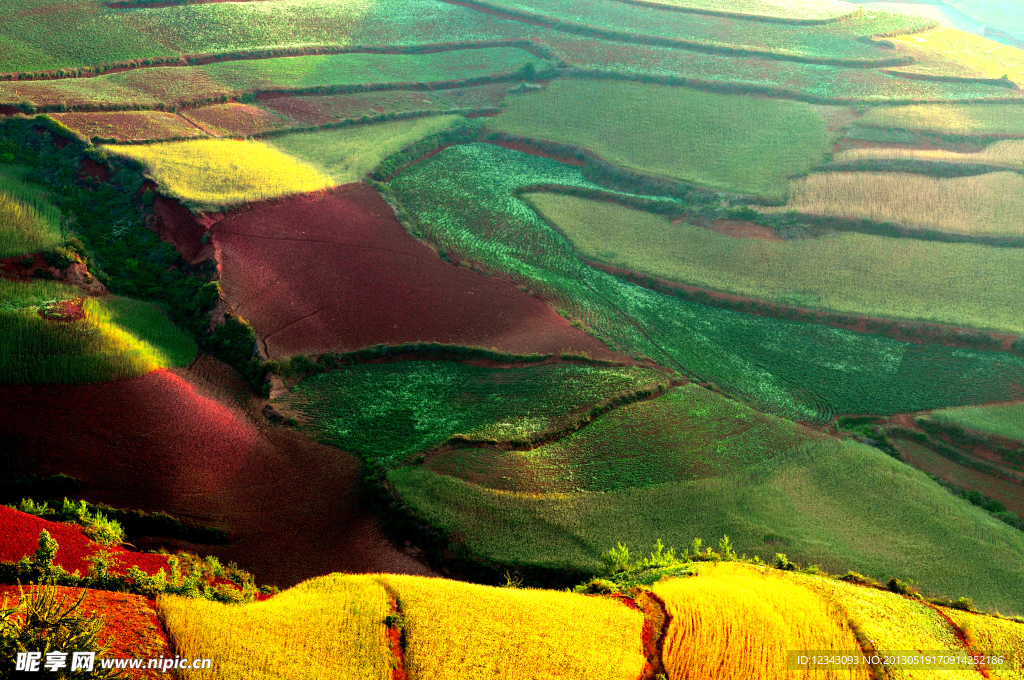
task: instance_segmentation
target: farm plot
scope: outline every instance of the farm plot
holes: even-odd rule
[[[631,398],[666,388],[668,380],[663,372],[637,367],[601,368],[585,365],[555,364],[509,369],[488,368],[452,362],[408,361],[390,364],[365,364],[317,375],[304,380],[289,394],[276,400],[281,406],[298,411],[310,422],[310,427],[327,442],[366,458],[393,465],[411,454],[431,449],[456,436],[471,440],[526,443],[593,417],[590,410],[616,398]]]
[[[646,553],[658,538],[679,549],[690,545],[695,536],[710,540],[728,534],[737,552],[772,560],[778,551],[803,565],[814,563],[834,574],[854,569],[883,581],[894,575],[919,583],[923,592],[955,597],[966,594],[983,608],[998,608],[1006,614],[1020,613],[1024,595],[1024,534],[953,495],[920,472],[864,444],[817,442],[759,469],[743,471],[728,476],[665,484],[645,489],[542,495],[496,491],[414,466],[397,469],[387,475],[404,501],[437,529],[462,538],[469,554],[510,564],[602,571],[600,555],[621,541],[633,551]]]
[[[180,112],[180,116],[195,128],[204,130],[218,136],[243,137],[281,129],[287,126],[286,120],[281,116],[253,105],[230,102],[230,103],[213,105]]]
[[[963,632],[973,651],[986,655],[1003,654],[1008,656],[1008,665],[1017,671],[1008,671],[992,670],[992,677],[1001,680],[1008,680],[1019,676],[1020,669],[1024,667],[1024,624],[1018,622],[951,609],[944,611]]]
[[[200,677],[237,680],[272,678],[318,679],[328,676],[342,680],[391,680],[394,663],[384,621],[390,610],[388,594],[375,577],[334,574],[302,583],[267,600],[239,606],[167,595],[159,596],[157,607],[178,652],[188,657],[213,659],[212,669],[181,673],[184,678]]]
[[[154,111],[127,111],[112,113],[75,113],[55,114],[51,116],[86,139],[96,138],[118,141],[143,141],[197,137],[207,136],[204,132],[186,119],[174,113]]]
[[[255,201],[292,193],[312,192],[334,186],[335,180],[312,165],[287,154],[264,142],[220,139],[206,139],[144,145],[100,147],[112,153],[138,161],[145,165],[147,172],[161,187],[164,192],[194,207],[216,210],[231,204]]]
[[[727,679],[791,678],[799,673],[787,672],[787,652],[791,650],[816,650],[841,654],[859,649],[858,641],[843,612],[837,606],[778,572],[765,567],[725,563],[702,567],[694,577],[661,580],[654,585],[654,591],[664,602],[671,619],[664,645],[665,667],[672,680],[695,680],[712,677]],[[869,670],[862,668],[837,668],[815,673],[816,677],[832,679],[846,678],[869,679]]]
[[[583,178],[578,168],[483,143],[452,147],[398,175],[388,186],[420,233],[446,253],[475,262],[538,291],[547,300],[626,353],[644,355],[717,384],[770,412],[808,420],[829,420],[834,413],[893,413],[924,409],[904,408],[910,404],[934,403],[933,408],[1014,399],[1024,384],[1024,360],[1007,354],[917,345],[814,325],[782,321],[716,309],[666,296],[626,282],[581,263],[571,244],[514,195],[525,186],[561,185],[600,189]]]
[[[825,172],[811,174],[792,182],[788,204],[780,208],[764,208],[766,212],[798,212],[804,214],[897,223],[909,227],[962,234],[1002,236],[1024,236],[1024,176],[1014,172],[999,172],[961,178],[936,178],[907,173]]]
[[[543,92],[509,98],[506,111],[488,122],[488,128],[586,148],[610,163],[642,173],[673,178],[721,190],[762,195],[779,199],[785,196],[789,176],[805,172],[822,160],[831,145],[824,119],[806,104],[781,100],[700,92],[695,90],[628,82],[561,80],[551,83]],[[599,107],[581,107],[583,101],[602,102]],[[693,139],[703,140],[699,145],[691,143]]]
[[[612,599],[589,597],[580,594],[540,590],[499,588],[454,581],[382,574],[379,579],[395,592],[404,616],[407,645],[405,661],[409,677],[439,680],[481,680],[493,678],[524,680],[541,677],[592,678],[596,680],[633,680],[643,670],[646,660],[641,649],[643,615]]]
[[[866,126],[887,127],[962,135],[1024,136],[1024,106],[1017,104],[951,104],[921,104],[902,106],[873,108],[866,112],[859,122]]]
[[[516,354],[584,353],[596,359],[621,360],[625,358],[607,349],[599,340],[574,327],[547,304],[499,278],[486,276],[441,260],[436,252],[410,236],[378,193],[363,184],[308,197],[301,197],[250,206],[216,224],[211,232],[220,263],[222,289],[230,307],[253,325],[265,356],[275,359],[301,354],[350,351],[378,344],[397,345],[419,342],[488,347]]]
[[[833,156],[833,161],[839,163],[854,163],[861,160],[916,160],[957,164],[974,164],[996,166],[1024,170],[1024,141],[1007,140],[996,142],[986,147],[982,151],[971,153],[962,153],[950,151],[901,147],[891,148],[857,148],[844,150]]]
[[[687,11],[728,14],[733,15],[739,14],[776,19],[788,19],[798,21],[822,21],[833,20],[845,17],[857,11],[856,6],[842,0],[828,0],[812,2],[802,1],[781,3],[761,0],[653,0],[655,3]]]
[[[896,36],[892,39],[901,49],[917,57],[921,63],[899,67],[900,71],[930,75],[957,76],[996,79],[1006,78],[1010,83],[1024,84],[1024,51],[969,33],[952,28],[937,27],[925,32]]]
[[[1011,333],[1024,334],[1024,309],[1018,293],[1024,268],[1024,253],[1020,249],[893,238],[846,232],[811,239],[777,240],[742,239],[612,203],[554,194],[534,193],[523,198],[570,240],[578,252],[587,259],[694,286],[785,304],[885,318],[925,321]],[[938,189],[961,188],[957,195],[971,202],[973,195],[965,184],[951,185],[927,178]],[[1001,195],[993,190],[988,194],[994,202],[1013,200],[1013,195]],[[944,223],[954,228],[967,226],[940,215]],[[977,217],[974,225],[982,229],[987,223]],[[910,220],[919,217],[911,212],[905,213]],[[900,207],[893,202],[888,204],[894,211]],[[949,202],[949,192],[942,195]],[[980,210],[991,208],[975,205]]]
[[[966,429],[1004,437],[1011,439],[1024,441],[1024,404],[1009,404],[978,407],[945,409],[934,411],[930,414],[931,419],[942,422],[958,424]]]
[[[777,58],[790,58],[827,63],[880,64],[891,63],[893,53],[866,39],[873,36],[917,32],[930,27],[934,22],[909,16],[875,11],[867,11],[840,22],[809,26],[800,26],[686,12],[666,12],[661,9],[613,0],[595,0],[588,2],[577,0],[474,0],[469,6],[528,13],[556,28],[567,26],[576,33],[581,26],[593,34],[620,40],[641,40],[655,38],[683,46],[695,45],[705,49],[749,54],[753,52],[769,54]]]
[[[50,201],[47,193],[26,182],[25,173],[11,166],[0,166],[0,258],[47,251],[61,244],[59,229],[61,213]]]
[[[196,347],[191,337],[173,325],[163,312],[151,304],[122,298],[81,299],[77,289],[53,283],[15,283],[0,280],[0,348],[0,383],[53,383],[96,382],[142,375],[163,367],[187,365],[195,356]]]
[[[430,457],[425,468],[495,489],[531,493],[620,490],[722,475],[763,464],[815,438],[815,434],[788,421],[763,414],[691,383],[656,399],[623,406],[604,415],[580,431],[529,451],[500,451],[476,448],[447,451]]]
[[[66,105],[72,107],[164,108],[178,103],[207,102],[217,98],[264,91],[304,91],[368,85],[386,85],[458,81],[510,74],[525,63],[538,61],[531,53],[516,47],[455,50],[423,54],[378,54],[356,53],[286,57],[217,62],[206,65],[146,68],[92,77],[42,81],[0,82],[0,104],[28,102],[37,106]]]

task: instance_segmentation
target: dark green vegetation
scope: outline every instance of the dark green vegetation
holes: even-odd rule
[[[611,164],[650,175],[667,177],[721,190],[760,195],[778,199],[785,198],[789,177],[806,172],[822,161],[832,144],[823,116],[806,104],[783,100],[718,94],[680,88],[611,81],[557,80],[540,92],[509,98],[506,111],[487,124],[492,129],[586,148]],[[580,107],[581,101],[600,102],[596,107]]]
[[[620,407],[573,434],[530,451],[506,451],[478,448],[457,449],[431,456],[426,465],[429,470],[470,481],[489,488],[538,493],[622,490],[724,475],[766,463],[815,438],[815,434],[788,421],[763,414],[696,385],[690,383],[658,398]]]
[[[60,245],[60,212],[48,202],[46,193],[25,183],[23,167],[0,164],[0,226],[0,258],[50,250]],[[12,163],[15,158],[14,153],[8,153]]]
[[[279,406],[300,412],[325,441],[384,465],[401,462],[413,453],[424,452],[454,438],[463,441],[528,443],[588,421],[614,401],[630,401],[667,388],[668,380],[664,372],[641,368],[600,368],[584,365],[558,364],[508,369],[485,368],[458,363],[409,361],[400,363],[359,365],[307,378],[289,395],[278,400]]]
[[[746,315],[671,298],[628,283],[582,263],[570,243],[517,197],[517,192],[544,184],[601,190],[574,167],[485,144],[471,144],[451,148],[402,173],[387,185],[413,227],[439,248],[531,288],[597,335],[626,353],[642,355],[715,384],[773,413],[813,421],[827,420],[839,413],[893,413],[1014,398],[1024,384],[1024,361],[1011,355],[907,343],[825,327]]]
[[[457,550],[506,564],[536,565],[601,573],[601,554],[619,541],[641,550],[662,538],[667,545],[689,545],[693,536],[729,535],[737,552],[769,559],[780,551],[801,564],[817,564],[833,574],[853,569],[882,580],[896,574],[922,584],[922,592],[947,595],[967,592],[983,608],[997,608],[1006,613],[1018,612],[1024,597],[1024,535],[942,488],[925,475],[872,448],[858,444],[823,442],[806,445],[765,465],[730,475],[640,489],[537,496],[494,491],[418,467],[401,468],[388,474],[404,501],[433,525],[460,539]]]

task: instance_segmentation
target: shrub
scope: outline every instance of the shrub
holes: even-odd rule
[[[576,593],[598,595],[611,594],[620,592],[619,586],[614,582],[609,580],[597,578],[594,578],[583,584],[578,585],[572,590]]]
[[[854,571],[849,571],[844,575],[838,578],[841,580],[862,585],[877,586],[878,582],[871,578]]]
[[[887,584],[887,589],[892,592],[918,599],[923,599],[917,588],[913,587],[912,583],[904,582],[895,577],[891,577]]]
[[[787,556],[783,553],[776,553],[774,565],[776,569],[787,571],[797,571],[797,565],[789,561]]]

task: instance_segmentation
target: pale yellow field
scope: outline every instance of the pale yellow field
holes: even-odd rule
[[[1007,140],[994,143],[977,153],[961,153],[942,150],[930,150],[910,148],[861,148],[842,151],[832,159],[837,162],[845,162],[866,159],[881,159],[885,160],[906,159],[955,163],[992,165],[1024,170],[1024,140]]]
[[[670,680],[699,679],[740,680],[807,678],[808,671],[787,671],[787,650],[829,650],[849,652],[859,650],[858,643],[841,610],[820,595],[793,582],[778,571],[741,564],[703,564],[695,577],[661,581],[655,584],[654,591],[663,600],[672,619],[665,641],[663,658]],[[837,669],[833,671],[816,671],[811,676],[820,679],[867,680],[870,676],[866,670]]]
[[[383,620],[390,610],[387,592],[375,576],[333,574],[300,584],[264,602],[241,605],[230,605],[202,600],[163,595],[158,598],[157,607],[178,653],[191,658],[212,658],[212,669],[181,673],[186,678],[237,680],[284,678],[291,680],[320,680],[327,678],[342,680],[390,680],[393,659]]]
[[[961,629],[974,652],[989,655],[1007,655],[1006,669],[1000,670],[990,667],[994,678],[1005,679],[1019,679],[1024,677],[1024,623],[964,612],[949,608],[946,613]]]
[[[859,122],[864,125],[888,127],[967,135],[998,134],[1024,136],[1024,104],[922,104],[892,107],[877,107],[866,112]]]
[[[970,177],[943,179],[906,173],[880,173],[841,172],[812,174],[792,182],[789,203],[781,208],[767,208],[768,213],[795,211],[812,215],[873,220],[954,233],[1024,236],[1024,177],[1014,172],[1000,172]]]
[[[910,72],[998,79],[1007,76],[1013,82],[1019,84],[1024,83],[1024,50],[1002,44],[983,37],[953,28],[939,27],[926,32],[889,38],[897,45],[920,59],[920,63],[899,69]]]
[[[853,625],[871,644],[873,652],[916,651],[966,651],[956,637],[953,628],[935,611],[925,604],[891,592],[869,588],[823,577],[793,574],[791,578],[835,603]],[[937,672],[946,680],[975,680],[980,676],[973,670],[915,670],[887,668],[891,678],[898,680],[935,680]]]
[[[299,160],[264,142],[248,140],[206,139],[132,146],[103,146],[108,152],[132,158],[145,164],[148,174],[168,193],[198,207],[211,208],[266,199],[288,194],[316,191],[334,186],[335,180],[308,163]]]
[[[568,678],[595,680],[636,680],[646,662],[641,648],[643,615],[609,599],[556,591],[504,589],[447,580],[387,574],[381,578],[396,591],[405,619],[407,642],[405,661],[410,680],[514,680]]]
[[[706,11],[745,14],[768,17],[807,20],[818,20],[833,19],[851,15],[859,11],[857,5],[839,0],[652,0],[657,3]]]

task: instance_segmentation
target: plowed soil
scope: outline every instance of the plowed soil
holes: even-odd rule
[[[550,306],[502,279],[487,276],[442,260],[435,251],[410,236],[378,193],[366,185],[348,185],[326,193],[257,204],[217,222],[211,229],[220,267],[222,289],[233,311],[253,324],[264,352],[270,359],[300,354],[349,351],[372,345],[429,342],[486,347],[514,353],[586,352],[595,359],[624,360],[596,339],[573,327]]]
[[[229,545],[207,546],[177,542],[163,545],[236,562],[256,576],[258,583],[286,587],[312,577],[333,572],[387,572],[432,575],[430,570],[389,543],[358,492],[359,468],[355,459],[337,450],[320,446],[287,429],[264,426],[239,405],[235,394],[221,386],[231,379],[230,369],[205,358],[180,374],[162,370],[140,377],[103,384],[48,386],[0,386],[0,401],[6,409],[0,425],[0,443],[35,463],[41,474],[63,472],[82,480],[84,499],[118,507],[167,512],[189,521],[220,526],[229,533]]]

